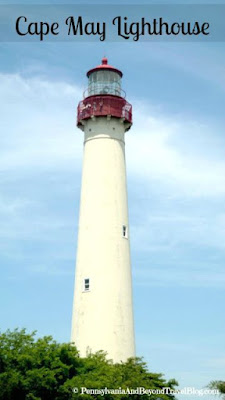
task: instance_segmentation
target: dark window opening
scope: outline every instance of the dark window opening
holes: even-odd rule
[[[122,229],[123,236],[124,238],[128,238],[128,231],[127,226],[123,225],[123,231]]]
[[[84,281],[84,291],[89,291],[90,289],[90,279],[89,278],[85,278]]]

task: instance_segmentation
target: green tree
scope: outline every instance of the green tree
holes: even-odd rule
[[[212,389],[217,389],[222,396],[223,394],[225,399],[225,381],[213,381],[209,384],[209,388]]]
[[[177,384],[175,380],[166,381],[162,374],[150,373],[142,359],[138,358],[130,359],[124,363],[115,364],[111,361],[106,359],[106,354],[102,352],[91,354],[85,358],[81,358],[75,346],[71,344],[62,343],[58,343],[50,336],[36,339],[35,332],[28,334],[24,328],[23,330],[7,331],[4,333],[0,334],[0,400],[41,400],[106,399],[115,399],[120,400],[129,398],[133,400],[140,399],[140,395],[106,393],[103,397],[101,393],[89,394],[91,393],[81,394],[83,388],[93,389],[98,390],[104,388],[125,390],[140,387],[157,390],[167,387],[174,390]],[[155,394],[151,395],[151,400],[168,400],[174,398],[173,394]],[[142,399],[149,398],[147,394],[141,396]]]

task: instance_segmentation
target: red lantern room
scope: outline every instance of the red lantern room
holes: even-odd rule
[[[123,75],[121,71],[108,64],[108,60],[104,57],[102,60],[102,64],[92,69],[87,72],[88,82],[88,87],[84,94],[84,99],[78,104],[77,121],[77,126],[82,129],[85,120],[96,117],[113,117],[120,118],[122,122],[127,122],[128,124],[127,130],[129,129],[132,123],[132,106],[125,100],[125,93],[121,88],[121,79]]]

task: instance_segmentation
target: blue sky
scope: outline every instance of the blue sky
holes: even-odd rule
[[[82,162],[83,133],[76,128],[76,107],[87,84],[85,72],[100,62],[103,55],[107,55],[110,62],[124,72],[123,87],[126,91],[128,100],[133,104],[134,124],[126,137],[126,149],[132,258],[137,355],[145,357],[151,370],[165,373],[168,378],[175,377],[182,386],[204,387],[212,379],[224,379],[222,372],[225,366],[224,327],[225,276],[224,271],[225,247],[225,193],[224,128],[225,60],[224,43],[197,44],[161,43],[87,43],[83,44],[61,43],[14,44],[4,43],[0,45],[1,158],[0,231],[1,301],[4,306],[1,311],[1,329],[25,327],[30,331],[37,330],[39,335],[51,334],[59,341],[69,341],[70,333]]]

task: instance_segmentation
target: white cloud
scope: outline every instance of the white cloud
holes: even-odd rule
[[[153,181],[157,180],[159,184],[169,186],[172,195],[179,196],[185,195],[189,197],[208,196],[216,196],[225,194],[225,162],[220,156],[220,147],[210,152],[210,144],[213,146],[216,134],[214,128],[197,121],[190,121],[187,116],[175,116],[165,117],[162,111],[158,112],[153,110],[150,105],[137,103],[133,105],[136,110],[135,123],[131,133],[128,133],[127,138],[128,149],[127,156],[130,172],[145,179],[146,183],[150,180]],[[200,135],[207,144],[202,148],[196,149]]]
[[[2,141],[1,152],[1,169],[5,171],[24,167],[31,168],[36,166],[53,168],[60,164],[60,167],[77,159],[81,162],[82,152],[82,135],[78,136],[75,130],[76,116],[76,106],[81,96],[81,92],[79,88],[65,83],[57,82],[50,82],[37,78],[33,78],[25,79],[18,75],[0,74],[0,92],[2,117],[1,119]]]

